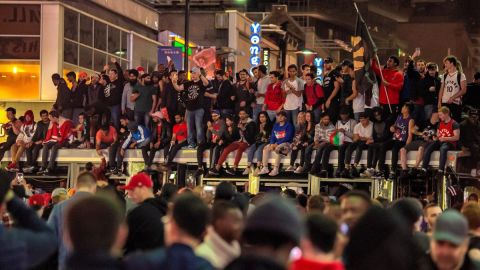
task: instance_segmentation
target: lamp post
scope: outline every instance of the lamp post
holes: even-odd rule
[[[188,72],[189,68],[188,66],[189,64],[188,56],[189,46],[189,26],[190,6],[190,0],[185,0],[185,32],[184,57],[184,70]]]

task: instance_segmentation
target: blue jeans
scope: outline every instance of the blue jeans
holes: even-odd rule
[[[433,114],[434,105],[430,104],[429,105],[425,105],[423,109],[424,109],[424,115],[426,120],[429,121],[431,119],[431,115]]]
[[[142,125],[150,129],[150,117],[149,112],[140,112],[136,111],[134,114],[134,118],[137,123],[137,124]]]
[[[320,117],[322,113],[322,111],[320,107],[313,110],[313,115],[315,119],[314,118],[314,123],[318,123],[320,121]]]
[[[265,143],[263,143],[259,145],[255,144],[253,144],[247,149],[248,163],[253,163],[254,157],[256,158],[257,162],[261,161],[262,159],[263,149],[267,144]]]
[[[107,107],[110,109],[111,115],[111,119],[114,126],[118,131],[120,124],[121,109],[121,105],[119,104],[117,105]]]
[[[440,152],[439,169],[443,171],[445,170],[445,166],[447,161],[447,154],[449,150],[452,150],[456,148],[451,144],[452,143],[435,141],[434,143],[428,144],[425,148],[424,152],[422,168],[427,169],[429,165],[431,157],[432,152],[439,150]]]
[[[270,110],[268,110],[266,111],[271,121],[274,123],[276,122],[276,111]]]
[[[188,133],[188,144],[191,145],[195,145],[195,134],[196,136],[196,140],[197,144],[200,144],[204,142],[204,135],[203,122],[204,110],[205,109],[201,108],[193,111],[186,110],[186,118]]]
[[[299,110],[297,109],[293,110],[285,110],[285,111],[287,115],[287,122],[288,122],[292,123],[295,127],[297,120],[297,118]]]
[[[263,105],[264,104],[256,104],[254,108],[253,109],[253,114],[252,118],[256,123],[258,115],[262,110],[263,106]]]

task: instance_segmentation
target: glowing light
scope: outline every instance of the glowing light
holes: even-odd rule
[[[5,75],[0,76],[3,78],[4,78],[8,77]]]
[[[15,75],[17,72],[17,67],[15,66],[14,65],[12,73],[13,72]]]
[[[36,78],[36,75],[31,75],[31,78]]]

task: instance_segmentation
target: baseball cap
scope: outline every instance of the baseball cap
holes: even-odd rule
[[[218,110],[212,110],[211,114],[214,115],[212,114],[220,115],[220,111]]]
[[[191,73],[200,73],[201,72],[199,68],[198,67],[194,67],[191,69]]]
[[[164,118],[164,116],[162,112],[161,111],[157,111],[151,115],[153,116],[151,117],[156,117],[162,119]]]
[[[136,69],[138,72],[143,72],[146,70],[141,66],[137,66]]]
[[[57,188],[52,191],[51,196],[52,198],[61,196],[64,195],[62,196],[67,196],[68,194],[67,190],[64,188]]]
[[[433,239],[437,241],[444,241],[449,242],[455,245],[459,245],[468,238],[468,223],[465,217],[456,210],[447,210],[439,216],[436,222],[433,233]]]
[[[28,202],[29,206],[45,206],[47,203],[44,195],[42,194],[35,194],[30,197],[29,196]]]
[[[132,190],[136,188],[137,187],[143,187],[152,188],[153,186],[153,182],[149,176],[147,174],[143,173],[139,173],[133,176],[132,176],[129,182],[126,186],[122,186],[121,189],[128,190]]]
[[[87,78],[88,76],[89,75],[85,72],[83,71],[79,73],[79,78]]]

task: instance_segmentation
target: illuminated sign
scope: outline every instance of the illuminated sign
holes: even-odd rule
[[[269,70],[270,58],[270,49],[266,48],[264,48],[263,51],[263,66],[264,64],[267,68],[267,70]]]
[[[260,44],[261,36],[260,38],[261,27],[259,23],[255,22],[251,24],[250,28],[251,32],[250,39],[251,46],[250,47],[250,63],[251,67],[250,71],[253,67],[260,65],[261,61],[260,57],[260,53],[261,49],[259,45]]]
[[[323,67],[324,59],[319,57],[314,59],[314,64],[316,67],[317,68],[316,79],[318,81],[322,84],[323,82]]]

